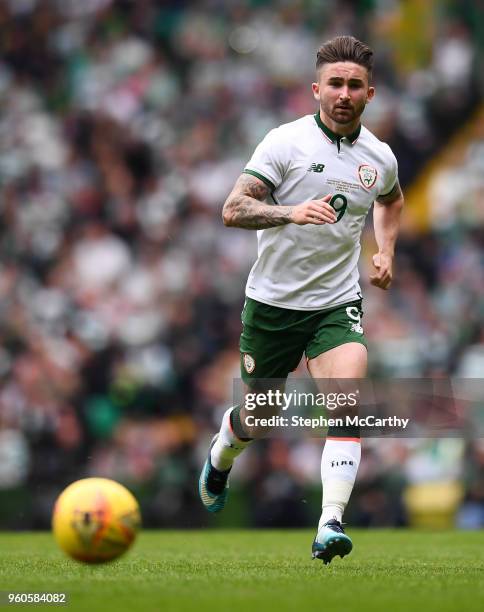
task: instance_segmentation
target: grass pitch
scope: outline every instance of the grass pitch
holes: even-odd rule
[[[145,531],[128,554],[115,562],[100,566],[87,566],[67,559],[57,548],[49,533],[0,534],[0,590],[28,592],[68,592],[69,603],[61,609],[90,611],[169,612],[188,611],[201,612],[229,610],[233,612],[316,610],[359,611],[471,611],[484,609],[484,532],[439,532],[374,530],[366,531],[348,529],[355,546],[353,552],[342,560],[338,556],[329,567],[309,557],[313,531]],[[14,605],[14,609],[28,606]]]

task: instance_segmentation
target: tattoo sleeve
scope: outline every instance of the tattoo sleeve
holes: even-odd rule
[[[397,200],[403,198],[403,196],[400,185],[398,179],[397,181],[392,189],[389,193],[380,196],[375,200],[379,203],[384,205],[388,205]]]
[[[226,226],[237,227],[247,229],[264,229],[287,224],[291,222],[292,207],[286,206],[270,205],[264,202],[269,192],[269,187],[261,180],[251,175],[242,174],[238,179],[223,208],[223,221]]]

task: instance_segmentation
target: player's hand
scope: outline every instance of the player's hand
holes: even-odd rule
[[[329,194],[322,199],[312,200],[308,201],[293,207],[291,215],[291,222],[300,225],[312,224],[321,225],[328,223],[331,224],[335,222],[337,218],[333,207],[328,203],[332,196]]]
[[[376,270],[376,273],[370,276],[370,280],[371,284],[384,290],[387,290],[390,286],[393,278],[392,273],[393,257],[387,254],[382,253],[373,254],[373,264]]]

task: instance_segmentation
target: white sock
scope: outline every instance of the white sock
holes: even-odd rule
[[[361,457],[361,446],[360,442],[344,440],[328,439],[325,444],[321,461],[321,474],[323,491],[322,512],[318,529],[325,523],[333,518],[341,522],[345,508],[349,500],[354,484]]]
[[[217,470],[224,471],[228,470],[232,465],[236,457],[249,445],[252,440],[244,442],[237,438],[233,432],[230,420],[230,414],[234,407],[227,410],[224,414],[218,438],[211,450],[210,459],[211,463]]]

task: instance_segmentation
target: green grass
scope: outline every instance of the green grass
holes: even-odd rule
[[[309,531],[145,531],[128,554],[116,562],[101,566],[86,566],[67,559],[57,549],[49,533],[0,534],[0,590],[33,591],[66,591],[70,597],[69,606],[59,609],[95,611],[165,612],[180,611],[219,611],[239,612],[308,610],[364,611],[417,612],[482,610],[484,598],[484,532],[430,532],[401,530],[363,531],[349,529],[355,544],[353,553],[344,559],[336,558],[329,567],[310,559],[310,549],[313,533]]]

